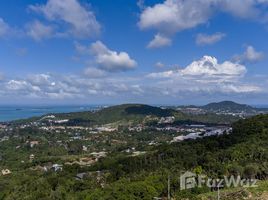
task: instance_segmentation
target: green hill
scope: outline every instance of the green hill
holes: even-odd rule
[[[44,116],[38,117],[34,117],[29,119],[23,120],[18,120],[12,123],[23,123],[42,120],[44,122],[48,121],[48,118],[45,117],[51,115],[56,115],[55,121],[56,120],[68,119],[69,121],[63,124],[72,126],[76,125],[83,126],[100,125],[112,123],[126,124],[133,123],[141,123],[163,117],[172,116],[176,117],[174,123],[178,125],[183,124],[199,123],[206,124],[229,124],[239,119],[238,117],[219,115],[213,113],[209,113],[196,115],[181,113],[183,112],[173,109],[169,108],[165,109],[159,107],[147,105],[139,104],[124,104],[122,105],[112,106],[96,111],[77,112],[56,114],[52,113]]]
[[[147,105],[137,104],[122,104],[124,105],[113,106],[106,108],[99,110],[101,111],[93,112],[81,112],[62,114],[56,114],[57,118],[61,118],[62,119],[66,118],[72,120],[77,120],[77,121],[81,120],[85,122],[87,121],[91,124],[103,124],[112,123],[120,121],[129,122],[129,121],[136,122],[141,122],[146,116],[159,117],[164,117],[173,115],[174,111],[169,109],[164,109]]]
[[[151,188],[151,191],[157,191],[158,196],[166,196],[166,186],[161,185],[169,173],[172,174],[172,196],[178,199],[198,199],[199,194],[210,192],[210,189],[205,187],[197,189],[184,191],[180,191],[179,187],[178,178],[182,171],[187,171],[198,172],[214,178],[235,175],[241,175],[242,178],[253,178],[261,180],[267,180],[268,178],[268,122],[268,115],[260,115],[245,120],[241,120],[233,124],[233,133],[228,135],[216,136],[194,140],[190,140],[178,143],[162,145],[156,147],[151,152],[139,157],[115,158],[104,159],[94,167],[94,170],[111,170],[111,180],[115,180],[111,184],[109,188],[115,188],[119,190],[108,190],[110,189],[99,190],[97,194],[101,196],[106,194],[107,196],[116,194],[119,195],[124,193],[121,187],[127,188],[134,184],[144,184]],[[122,186],[118,180],[125,181]],[[262,192],[268,191],[267,187]],[[155,195],[155,193],[150,194],[147,192],[148,195]],[[231,200],[231,198],[226,198],[226,200]],[[129,178],[126,181],[125,177]]]
[[[217,112],[223,111],[230,112],[240,112],[255,113],[256,111],[256,109],[248,105],[244,104],[240,104],[230,101],[223,101],[221,102],[215,103],[211,103],[201,107],[202,108],[208,111]]]
[[[196,115],[186,114],[176,110],[172,109],[163,109],[159,107],[152,106],[140,104],[125,104],[121,105],[113,106],[106,108],[102,109],[96,112],[78,112],[63,114],[56,114],[57,119],[69,119],[68,125],[97,125],[112,123],[141,123],[148,120],[158,118],[170,116],[174,116],[176,124],[202,123],[207,124],[229,124],[239,119],[231,116],[218,115],[211,113]]]

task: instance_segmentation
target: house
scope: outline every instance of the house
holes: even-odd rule
[[[83,180],[84,178],[87,174],[88,173],[78,173],[75,177],[76,180]]]
[[[63,165],[55,164],[53,164],[52,166],[52,170],[53,168],[55,172],[60,171],[62,171],[63,167]]]
[[[1,172],[3,176],[11,174],[11,171],[8,169],[3,169]]]
[[[158,122],[158,124],[166,124],[173,123],[175,121],[175,117],[174,116],[170,116],[168,117],[162,117]]]
[[[0,128],[3,129],[5,129],[7,126],[3,124],[0,124]]]
[[[30,144],[31,149],[32,148],[37,145],[39,145],[39,141],[31,141]]]
[[[85,146],[81,147],[83,148],[83,151],[87,151],[89,149]]]
[[[33,160],[35,157],[34,153],[33,155],[32,153],[29,157],[30,160]]]
[[[90,155],[94,157],[98,160],[100,158],[106,157],[107,152],[101,151],[103,152],[92,152]]]

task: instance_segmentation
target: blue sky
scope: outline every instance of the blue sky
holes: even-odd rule
[[[252,104],[267,104],[268,84],[267,78],[268,26],[268,0],[238,0],[234,1],[226,0],[128,0],[27,0],[23,1],[9,0],[1,3],[0,10],[0,104],[91,104],[106,103],[113,104],[131,102],[135,102],[155,104],[202,104],[213,101],[230,100]]]

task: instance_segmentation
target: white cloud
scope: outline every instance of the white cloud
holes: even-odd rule
[[[49,21],[58,23],[63,22],[70,26],[69,33],[76,37],[81,38],[85,38],[97,35],[100,31],[100,25],[97,21],[95,15],[91,10],[84,7],[76,0],[48,0],[45,5],[30,5],[30,9],[36,12],[44,15]]]
[[[44,86],[45,85],[50,85],[50,83],[53,87],[53,83],[52,85],[50,81],[51,76],[47,74],[36,74],[34,75],[30,75],[27,80],[29,82],[34,85]]]
[[[156,29],[161,32],[168,32],[170,33],[179,31],[194,27],[207,21],[211,13],[210,10],[210,5],[209,1],[194,1],[188,0],[190,1],[174,0],[167,0],[162,3],[157,4],[152,7],[148,7],[142,12],[140,16],[139,27],[142,29],[152,29],[150,28]]]
[[[264,54],[263,52],[259,52],[254,49],[254,47],[250,46],[248,46],[245,53],[244,54],[244,55],[246,59],[247,60],[251,62],[256,62],[261,60],[262,58],[263,60]]]
[[[55,36],[54,33],[54,31],[52,27],[48,25],[46,25],[37,20],[34,21],[26,25],[26,31],[27,35],[33,38],[34,40],[39,41],[43,39],[48,38]]]
[[[128,77],[124,79],[121,79],[117,77],[112,78],[107,76],[100,79],[91,79],[86,76],[68,75],[44,74],[33,74],[23,78],[19,78],[7,80],[3,80],[3,82],[0,82],[0,97],[26,98],[57,99],[65,99],[63,100],[72,99],[87,99],[90,97],[94,96],[98,99],[106,96],[113,97],[122,97],[132,95],[139,95],[143,93],[143,90],[139,84],[135,81]]]
[[[229,13],[234,16],[247,19],[251,18],[255,18],[260,17],[261,13],[261,10],[258,9],[257,6],[266,2],[262,1],[256,0],[234,0],[236,1],[230,0],[218,0],[218,7],[223,11]]]
[[[220,76],[225,77],[223,76],[230,77],[242,76],[246,73],[246,69],[245,66],[235,63],[228,61],[226,61],[220,64],[215,57],[208,56],[204,56],[204,57],[197,61],[192,62],[192,63],[185,68],[186,69],[181,70],[182,75],[186,75],[199,76],[203,75],[208,76]]]
[[[247,46],[245,52],[241,55],[237,55],[233,58],[237,61],[243,63],[249,62],[251,63],[255,63],[262,60],[264,58],[264,54],[265,53],[256,51],[254,47],[252,46]]]
[[[170,46],[172,42],[171,43],[171,39],[165,36],[160,34],[157,34],[153,37],[155,38],[151,41],[149,43],[147,46],[147,48],[160,48],[166,46]]]
[[[139,75],[135,76],[125,76],[122,80],[122,77],[116,74],[107,74],[99,78],[98,75],[98,69],[95,70],[91,68],[88,72],[90,76],[80,75],[34,74],[19,78],[3,79],[0,83],[0,95],[2,99],[23,99],[62,100],[66,101],[73,100],[78,101],[83,100],[97,102],[104,100],[111,102],[114,100],[119,101],[132,101],[138,98],[141,102],[144,98],[153,102],[160,100],[171,100],[200,98],[210,96],[214,98],[219,97],[226,98],[227,94],[233,98],[242,95],[268,95],[268,91],[264,81],[260,82],[260,77],[256,78],[257,82],[252,79],[251,81],[245,79],[242,74],[236,72],[226,76],[224,70],[218,69],[216,73],[214,69],[210,72],[199,70],[200,72],[192,74],[192,67],[188,66],[180,70],[171,70],[146,76]],[[185,73],[186,69],[190,69],[191,73]],[[91,76],[95,73],[95,78]],[[266,80],[266,76],[261,79]]]
[[[140,15],[140,18],[138,24],[141,30],[146,30],[151,29],[155,30],[160,34],[170,38],[170,34],[171,35],[184,30],[193,28],[199,25],[207,23],[212,17],[215,12],[224,12],[240,18],[247,19],[256,19],[261,22],[267,20],[267,15],[261,7],[268,6],[267,1],[263,0],[186,0],[166,0],[162,3],[159,3],[145,8]]]
[[[85,75],[90,78],[100,78],[105,76],[106,75],[105,71],[102,70],[97,68],[91,67],[89,67],[85,69],[84,72]]]
[[[90,48],[92,54],[95,58],[95,61],[98,66],[102,69],[110,72],[114,72],[130,70],[135,68],[137,64],[135,60],[131,59],[127,52],[119,52],[113,51],[107,48],[101,41],[96,41],[98,42],[93,43]]]
[[[203,34],[198,34],[196,38],[196,44],[201,45],[210,45],[220,41],[221,40],[227,35],[223,33],[216,33],[211,35]]]
[[[184,68],[180,69],[169,70],[161,72],[157,72],[148,74],[147,77],[152,80],[151,84],[152,90],[162,91],[161,94],[168,96],[172,96],[176,97],[180,95],[187,96],[193,96],[195,95],[199,96],[211,94],[215,96],[219,94],[243,94],[256,93],[263,92],[263,88],[259,86],[254,83],[244,83],[243,79],[246,72],[247,71],[245,66],[240,64],[234,63],[230,61],[225,61],[219,64],[215,57],[205,56],[198,60],[194,61],[190,64]]]
[[[32,85],[26,81],[24,80],[11,80],[6,83],[6,89],[10,90],[9,91],[9,92],[13,92],[18,93],[18,95],[22,94],[25,95],[34,93],[39,92],[40,92],[40,88],[37,86]]]
[[[179,69],[166,71],[162,72],[154,73],[149,74],[149,77],[159,78],[186,77],[190,78],[195,77],[199,80],[203,79],[205,80],[214,79],[214,77],[216,81],[222,80],[226,81],[226,80],[230,81],[230,80],[238,78],[242,76],[247,72],[246,67],[237,63],[233,63],[230,61],[226,61],[222,63],[218,63],[217,59],[214,57],[209,56],[205,56],[199,60],[195,61],[194,61],[189,65],[183,69]]]
[[[9,25],[1,18],[0,19],[0,37],[2,37],[6,35],[6,33],[7,35],[10,29]]]
[[[224,85],[224,83],[221,87],[222,91],[226,93],[252,93],[250,92],[254,93],[258,93],[263,91],[262,90],[260,87],[252,85],[240,85],[228,84]]]

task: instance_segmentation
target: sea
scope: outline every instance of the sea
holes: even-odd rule
[[[7,106],[0,106],[0,122],[7,122],[20,119],[26,119],[32,117],[37,117],[53,113],[63,113],[76,112],[91,111],[98,110],[106,106],[104,105],[82,105],[76,106],[78,105],[72,106],[74,105],[58,106],[19,106],[9,105]]]

